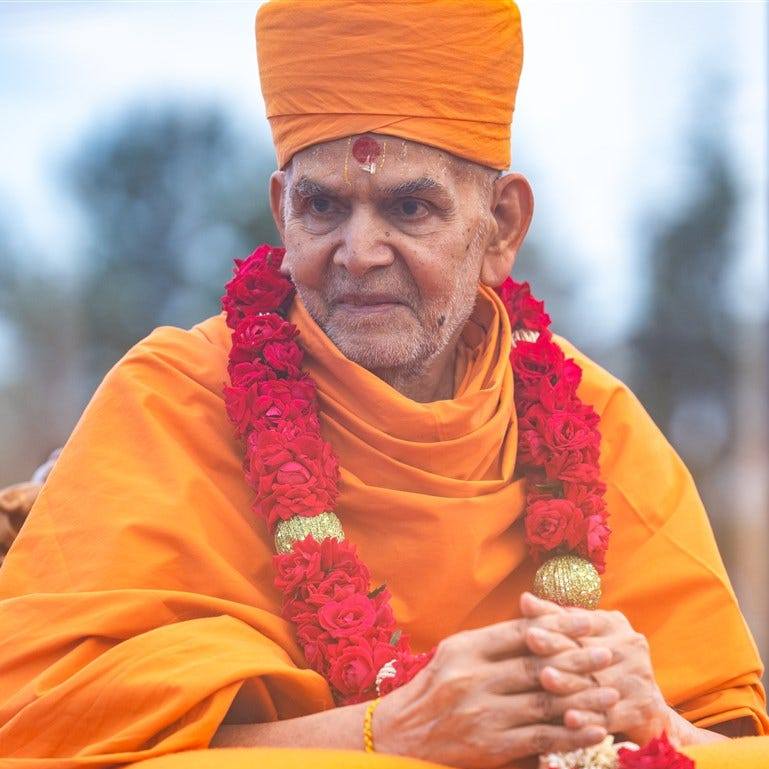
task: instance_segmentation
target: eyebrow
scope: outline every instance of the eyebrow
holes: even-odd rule
[[[378,195],[383,199],[409,196],[422,192],[430,191],[435,192],[448,201],[453,200],[453,196],[446,187],[430,177],[424,176],[384,188]],[[306,176],[301,176],[292,187],[291,194],[306,198],[318,195],[322,196],[339,197],[338,191]]]

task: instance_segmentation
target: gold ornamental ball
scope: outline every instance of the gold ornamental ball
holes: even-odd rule
[[[579,556],[567,554],[552,557],[540,566],[534,577],[533,593],[539,597],[556,603],[560,605],[590,609],[597,608],[601,595],[601,583],[600,576],[592,563]]]
[[[333,511],[327,511],[314,516],[294,516],[289,519],[279,521],[276,527],[274,538],[276,551],[281,554],[291,552],[294,542],[303,540],[310,534],[318,543],[327,538],[335,538],[342,542],[345,538],[341,523]]]

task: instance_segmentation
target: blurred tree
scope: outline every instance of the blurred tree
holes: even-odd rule
[[[272,159],[252,141],[239,138],[228,117],[216,108],[164,106],[153,109],[145,105],[132,107],[116,122],[91,130],[64,169],[64,178],[85,213],[87,238],[82,256],[82,296],[83,346],[90,393],[110,366],[137,340],[159,325],[188,326],[219,311],[219,297],[231,272],[232,258],[245,256],[259,241],[276,239],[264,189],[273,166]]]
[[[0,485],[28,479],[33,471],[71,430],[73,414],[82,407],[75,369],[77,357],[73,348],[71,333],[75,311],[73,286],[62,276],[53,272],[11,239],[9,223],[3,222],[0,226],[0,349],[4,363],[0,375],[0,435],[14,437],[4,448]]]
[[[648,270],[644,312],[632,341],[635,351],[635,371],[630,384],[656,422],[674,444],[694,476],[715,524],[727,513],[719,490],[729,487],[723,476],[734,435],[734,406],[736,355],[734,316],[729,311],[729,279],[735,266],[736,250],[732,232],[740,201],[736,174],[731,165],[722,106],[726,101],[724,90],[717,81],[706,81],[694,105],[692,127],[687,145],[690,174],[680,205],[667,216],[658,210],[649,221],[663,222],[654,228],[647,222],[640,232],[650,232],[642,262]]]

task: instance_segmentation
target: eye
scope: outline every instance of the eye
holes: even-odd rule
[[[408,219],[419,219],[431,213],[428,205],[421,201],[413,198],[403,198],[396,203],[395,210],[398,215]]]
[[[328,197],[322,196],[314,196],[309,199],[308,204],[312,213],[319,215],[326,215],[332,211],[332,202]]]

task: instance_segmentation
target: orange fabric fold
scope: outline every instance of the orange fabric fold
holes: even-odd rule
[[[307,668],[290,626],[280,616],[279,595],[272,585],[271,543],[264,527],[250,512],[252,497],[241,468],[242,454],[221,399],[231,338],[221,314],[186,330],[161,326],[130,350],[105,377],[75,428],[0,571],[0,747],[3,769],[97,769],[155,759],[157,767],[211,767],[210,740],[219,725],[291,718],[334,706],[325,680]],[[455,374],[455,398],[430,404],[414,403],[341,355],[296,300],[290,318],[298,325],[309,371],[318,383],[323,431],[340,456],[342,479],[337,515],[371,571],[374,584],[388,583],[397,620],[419,651],[460,630],[516,617],[519,593],[531,585],[534,568],[525,553],[521,518],[525,482],[515,476],[516,425],[509,363],[510,327],[496,294],[482,287],[475,312],[464,333]],[[691,476],[629,389],[560,337],[555,339],[584,370],[579,394],[602,415],[602,464],[613,533],[608,554],[603,608],[618,608],[649,638],[655,669],[668,702],[702,727],[747,715],[761,735],[769,730],[759,656],[735,599]],[[299,758],[256,747],[245,751],[215,751],[216,767],[293,766]],[[340,766],[332,751],[310,751],[315,767]]]
[[[486,166],[504,170],[510,163],[510,126],[522,64],[523,50],[520,13],[513,0],[382,0],[378,2],[360,2],[349,0],[272,0],[259,8],[255,24],[258,64],[267,117],[271,126],[279,169],[299,150],[316,143],[360,133],[375,132],[429,144]]]

